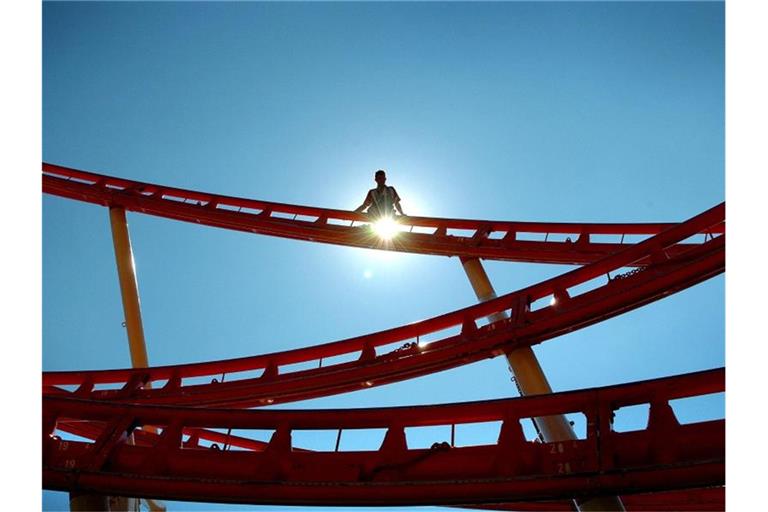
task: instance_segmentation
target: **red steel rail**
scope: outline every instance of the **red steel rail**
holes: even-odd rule
[[[626,494],[621,496],[622,503],[629,512],[713,512],[725,510],[725,487],[717,487],[690,489],[638,494]],[[198,446],[201,440],[209,442],[211,449],[245,449],[253,451],[264,451],[269,443],[256,439],[246,438],[232,434],[205,429],[189,428],[183,430],[185,446]],[[573,500],[525,502],[484,504],[464,504],[455,506],[460,508],[525,512],[571,512],[573,508]],[[69,433],[92,440],[99,439],[108,423],[104,422],[95,422],[79,421],[73,422],[61,421],[56,424],[56,431]],[[154,446],[158,441],[158,434],[145,430],[133,430],[134,443],[143,446]],[[292,447],[298,451],[310,451]]]
[[[621,501],[628,512],[725,512],[725,486],[719,486],[652,493],[621,495]],[[478,504],[468,505],[462,505],[461,508],[489,510],[499,510],[519,512],[573,512],[573,501],[561,501],[522,502],[482,505]]]
[[[667,223],[623,224],[515,222],[400,216],[398,220],[404,230],[390,243],[384,244],[368,228],[369,216],[348,211],[278,203],[219,195],[139,182],[43,163],[43,189],[45,193],[106,206],[119,206],[132,211],[221,228],[295,239],[356,247],[385,249],[413,253],[546,263],[587,264],[623,249],[625,235],[656,235],[674,225]],[[670,254],[701,242],[707,237],[723,233],[724,226],[714,225],[691,235],[700,235],[698,241],[688,241],[681,247],[670,247]],[[596,241],[598,235],[614,235],[614,242]],[[632,265],[643,266],[651,262],[641,258]],[[531,240],[531,235],[544,235],[544,240]]]
[[[721,204],[653,237],[589,265],[490,301],[409,325],[341,341],[283,352],[230,360],[150,368],[63,372],[45,372],[43,376],[44,392],[48,394],[71,394],[59,385],[79,385],[74,394],[82,398],[138,401],[194,405],[247,407],[335,394],[420,376],[495,356],[520,346],[535,344],[606,319],[661,298],[723,272],[725,267],[725,234],[670,257],[665,249],[695,233],[724,223],[725,205]],[[511,319],[482,326],[477,325],[483,318],[499,311],[508,311]],[[654,264],[609,277],[641,258],[648,258]],[[457,331],[425,346],[420,340],[448,329]],[[285,372],[285,366],[310,362],[314,368]],[[191,378],[203,376],[214,381],[203,384],[190,382]],[[347,362],[328,364],[327,358],[347,356]],[[122,389],[95,389],[98,384],[117,384]],[[163,385],[148,389],[141,389],[148,380]],[[390,352],[381,349],[392,344],[403,346]],[[261,376],[246,375],[255,370],[262,370]],[[580,294],[585,285],[597,286]]]
[[[725,487],[719,487],[701,488],[638,494],[626,494],[621,496],[622,503],[629,512],[713,512],[725,510]],[[261,440],[241,437],[230,432],[224,433],[207,429],[187,428],[182,430],[185,437],[184,446],[200,446],[200,440],[207,441],[211,449],[220,449],[224,450],[243,449],[254,451],[264,451],[270,443]],[[455,505],[460,508],[525,512],[571,512],[573,508],[573,500],[551,501]],[[69,433],[95,441],[102,435],[107,424],[106,422],[69,421],[59,421],[56,426],[57,431]],[[143,446],[153,446],[157,444],[159,435],[147,430],[133,430],[134,443]],[[310,451],[295,447],[291,448],[297,451]]]
[[[183,434],[189,438],[193,444],[205,441],[225,448],[247,449],[254,451],[263,451],[269,443],[260,440],[245,438],[232,433],[227,434],[212,430],[196,428],[185,428]],[[61,432],[75,435],[82,438],[94,440],[99,437],[107,426],[106,422],[90,421],[58,421],[56,429]],[[157,441],[158,435],[149,430],[137,430],[133,433],[135,443],[142,446],[153,446]]]
[[[724,419],[680,425],[670,405],[670,400],[724,392],[724,368],[713,370],[615,386],[512,399],[430,406],[339,410],[238,410],[127,404],[48,396],[43,398],[43,484],[46,489],[164,499],[263,504],[304,505],[398,505],[486,503],[582,498],[724,485]],[[462,447],[440,442],[427,449],[409,448],[405,428],[501,421],[497,444]],[[303,430],[339,431],[385,427],[386,434],[378,451],[296,451],[292,445],[292,433]],[[586,438],[548,444],[525,441],[520,422],[526,418],[577,412],[586,416]],[[184,428],[257,429],[274,432],[264,450],[216,450],[195,445],[183,437]],[[103,421],[106,425],[94,443],[61,440],[53,435],[58,421]],[[650,403],[648,425],[642,430],[618,433],[612,429],[613,412],[619,408]],[[162,433],[151,447],[126,443],[129,434],[142,425],[161,425]]]

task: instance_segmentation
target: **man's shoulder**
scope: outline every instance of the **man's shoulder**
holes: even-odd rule
[[[368,193],[369,195],[378,194],[380,193],[378,187],[369,190]],[[384,190],[396,193],[396,191],[394,186],[386,186]]]

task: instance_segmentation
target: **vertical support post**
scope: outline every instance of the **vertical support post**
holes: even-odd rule
[[[111,206],[109,210],[114,251],[120,286],[125,323],[128,339],[132,368],[148,368],[148,360],[142,322],[135,266],[124,208]],[[138,511],[140,507],[140,500],[136,498],[115,496],[103,496],[83,494],[77,495],[70,493],[70,511],[91,510]],[[144,387],[152,387],[149,381]]]
[[[531,347],[521,347],[506,353],[508,364],[518,386],[519,393],[523,396],[553,393],[549,383]],[[545,442],[557,442],[577,439],[576,435],[564,414],[551,416],[533,418],[533,422]],[[479,259],[475,258],[461,258],[461,263],[479,302],[484,302],[498,297]],[[608,496],[582,500],[573,500],[579,511],[625,511],[623,505],[619,497]],[[506,312],[498,312],[488,317],[491,322],[503,320],[508,317]]]
[[[69,494],[70,504],[70,511],[76,512],[85,511],[109,511],[109,497],[101,495],[81,494],[72,492]]]
[[[142,323],[135,266],[126,218],[125,210],[120,207],[110,207],[109,211],[115,256],[119,279],[126,327],[127,331],[132,368],[148,368],[148,360]]]
[[[112,206],[109,210],[113,244],[121,292],[125,323],[128,339],[132,368],[145,368],[149,366],[143,327],[135,266],[126,217],[125,208]],[[139,511],[140,500],[136,498],[120,497],[110,497],[114,504],[113,510]],[[150,388],[152,382],[146,382],[145,387]]]

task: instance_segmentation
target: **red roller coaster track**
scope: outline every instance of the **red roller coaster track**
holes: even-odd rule
[[[276,504],[381,505],[450,504],[554,499],[605,494],[667,490],[724,484],[724,420],[680,425],[669,404],[670,400],[724,391],[724,369],[622,385],[516,399],[433,406],[348,410],[239,410],[128,404],[44,396],[44,479],[47,487],[171,499]],[[447,425],[490,421],[502,421],[497,444],[462,448],[440,443],[429,449],[409,449],[403,428],[416,426]],[[376,451],[292,451],[291,433],[303,429],[337,430],[387,428],[382,446]],[[578,411],[587,417],[587,438],[559,443],[534,443],[526,441],[519,421],[534,416],[545,416]],[[183,441],[184,428],[267,429],[274,432],[268,444],[259,450],[214,450]],[[66,441],[50,436],[58,420],[102,421],[104,426],[94,443]],[[619,433],[612,430],[611,419],[615,409],[649,402],[649,425],[643,430]],[[124,440],[135,428],[145,425],[162,426],[162,433],[149,445],[127,445]]]
[[[127,210],[210,226],[300,240],[369,248],[382,248],[379,240],[365,227],[371,220],[365,215],[346,211],[277,203],[210,194],[129,180],[43,163],[43,191],[54,195],[102,205],[121,206]],[[411,229],[398,235],[396,242],[385,248],[396,251],[447,256],[459,256],[527,262],[582,264],[590,263],[622,248],[625,235],[656,235],[674,225],[666,223],[623,224],[507,222],[498,221],[409,217],[399,217],[400,224]],[[619,240],[613,243],[597,242],[590,239],[596,235],[615,235]],[[714,225],[698,233],[713,235],[723,233],[725,227]],[[522,234],[545,234],[544,241],[519,239]],[[568,236],[572,241],[554,241],[557,235]],[[640,258],[634,265],[647,265],[648,261]],[[679,249],[670,247],[671,254]]]
[[[723,391],[723,369],[612,387],[509,400],[410,408],[327,411],[246,411],[211,407],[247,407],[324,396],[426,375],[541,342],[647,304],[725,271],[725,203],[680,224],[579,224],[503,222],[404,217],[400,223],[411,228],[386,249],[418,253],[535,262],[585,264],[576,270],[487,302],[412,324],[350,339],[283,352],[224,361],[135,369],[43,373],[44,487],[52,489],[174,499],[250,503],[337,505],[459,504],[476,503],[476,507],[527,510],[560,505],[551,501],[537,505],[533,501],[648,492],[657,493],[635,497],[630,511],[658,505],[715,509],[722,504],[722,488],[700,489],[724,484],[724,420],[680,426],[668,400]],[[234,198],[136,182],[43,163],[43,191],[69,198],[217,227],[290,238],[360,247],[378,247],[362,214]],[[499,420],[503,423],[497,445],[470,447],[436,445],[430,451],[407,448],[403,427]],[[381,449],[370,452],[314,452],[291,448],[291,431],[306,429],[344,429],[387,428]],[[520,419],[580,411],[588,420],[587,439],[559,443],[529,443],[521,436]],[[612,411],[639,403],[652,404],[647,429],[619,434],[611,429]],[[274,429],[269,443],[231,434],[232,429]],[[57,429],[95,440],[91,443],[64,441],[51,434]],[[196,442],[202,439],[238,449],[221,451],[201,448]],[[511,318],[484,325],[483,318],[505,310]],[[625,234],[653,236],[636,244],[623,244]],[[593,242],[594,235],[621,235],[621,242]],[[544,241],[519,240],[519,233],[545,233]],[[288,372],[286,365],[313,362],[314,368]],[[575,241],[548,241],[552,233],[571,236]],[[161,436],[136,427],[149,425],[161,428]],[[213,379],[209,384],[189,383],[196,376]],[[339,355],[347,362],[328,364]],[[132,432],[135,445],[124,442]],[[229,428],[228,435],[210,428]],[[108,383],[116,389],[94,389]],[[450,233],[462,229],[466,237]]]

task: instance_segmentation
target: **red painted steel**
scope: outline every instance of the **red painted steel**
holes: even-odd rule
[[[401,252],[547,263],[587,264],[622,249],[624,235],[656,235],[674,225],[668,223],[620,224],[515,222],[402,216],[397,220],[410,230],[399,234],[395,240],[385,245],[366,227],[370,217],[352,212],[231,197],[139,182],[43,163],[43,191],[57,196],[108,206],[119,206],[132,211],[221,228],[309,241],[368,248],[383,248]],[[696,232],[703,237],[724,233],[724,225],[720,225]],[[613,243],[596,242],[590,238],[595,235],[615,235],[620,239]],[[544,240],[521,240],[524,233],[546,235]],[[696,243],[687,243],[680,247],[669,248],[670,254]],[[632,263],[642,267],[650,263],[646,258]]]
[[[123,404],[58,397],[43,397],[43,479],[46,489],[183,500],[300,505],[402,505],[479,503],[560,499],[607,494],[636,493],[724,485],[724,419],[680,425],[668,401],[724,391],[724,368],[696,373],[615,386],[523,398],[431,406],[340,410],[238,410]],[[409,449],[403,428],[416,426],[449,425],[485,421],[502,421],[497,444],[459,448],[437,443],[430,449]],[[299,452],[292,449],[292,432],[309,429],[345,430],[362,428],[387,428],[387,433],[379,450],[348,452]],[[182,445],[183,428],[270,429],[274,432],[267,448],[259,451],[223,451]],[[587,418],[587,438],[559,443],[526,442],[519,423],[523,418],[580,412]],[[75,420],[101,421],[107,425],[93,444],[50,438],[57,421]],[[630,432],[615,432],[610,424],[615,409],[643,403],[651,404],[647,428]],[[139,425],[160,425],[164,431],[153,446],[128,445],[127,436]]]
[[[725,487],[713,487],[640,494],[621,495],[622,502],[628,512],[712,512],[725,510]],[[200,440],[210,441],[212,449],[245,449],[255,451],[263,451],[269,444],[263,441],[199,428],[183,429],[186,439],[183,443],[185,447],[199,446]],[[526,512],[571,512],[573,508],[573,500],[561,501],[527,502],[483,504],[465,504],[456,506],[461,508]],[[61,421],[56,426],[57,430],[73,434],[93,440],[97,439],[103,432],[105,422],[73,422]],[[158,434],[143,430],[133,430],[134,443],[141,446],[154,446],[158,441]],[[293,450],[308,451],[293,447]]]
[[[180,403],[200,405],[252,406],[339,393],[423,375],[494,356],[519,346],[535,344],[627,311],[699,282],[723,271],[725,263],[725,236],[720,236],[668,259],[664,250],[694,232],[723,222],[725,206],[721,204],[654,237],[592,264],[494,300],[409,325],[342,341],[280,353],[223,361],[132,370],[128,369],[81,372],[45,372],[43,378],[46,394],[69,393],[51,386],[68,384],[81,386],[74,394],[84,397],[117,400],[148,400],[158,403]],[[571,289],[622,268],[644,256],[656,259],[655,265],[614,276],[593,290],[577,295]],[[281,374],[280,366],[313,360],[320,366],[320,359],[356,352],[356,359],[350,362]],[[458,333],[420,348],[416,342],[423,336],[453,327]],[[510,311],[510,320],[479,327],[476,323],[488,315],[503,310]],[[228,381],[208,384],[184,384],[184,378],[203,376],[221,378],[224,373]],[[535,311],[528,310],[530,302],[556,295],[558,302]],[[376,348],[393,343],[412,343],[401,350],[379,354]],[[262,377],[237,380],[236,372],[264,369]],[[141,389],[142,382],[168,379],[165,386],[150,390]],[[99,383],[118,383],[124,387],[119,390],[92,390]]]
[[[43,391],[43,478],[46,489],[183,500],[302,505],[399,505],[438,504],[497,509],[544,510],[540,507],[558,506],[557,500],[621,494],[629,510],[717,510],[723,503],[722,486],[724,482],[724,419],[680,426],[669,404],[669,400],[724,391],[724,369],[623,385],[542,396],[438,406],[318,411],[253,411],[158,405],[163,403],[243,407],[322,396],[425,375],[540,342],[636,308],[725,271],[725,203],[680,224],[568,224],[401,217],[400,223],[411,228],[385,247],[370,233],[365,214],[228,197],[126,180],[43,163],[43,191],[54,195],[210,226],[309,241],[439,255],[537,262],[583,264],[587,266],[488,302],[398,328],[313,347],[232,360],[144,369],[45,373]],[[494,445],[455,448],[439,442],[430,449],[408,449],[404,427],[465,423],[501,420],[499,439]],[[309,429],[343,430],[379,427],[388,431],[379,450],[360,452],[313,452],[291,446],[291,432]],[[521,419],[579,411],[587,417],[587,439],[551,444],[526,442],[520,427]],[[613,410],[638,403],[651,403],[648,427],[636,432],[613,432],[611,422]],[[269,443],[238,435],[237,429],[268,429],[274,432]],[[422,347],[417,343],[424,337],[452,327],[456,333]],[[481,326],[482,318],[500,311],[508,311],[511,319]],[[285,373],[283,366],[316,361],[320,368]],[[324,358],[354,354],[354,361],[322,367]],[[60,440],[56,430],[94,439],[92,443]],[[624,235],[654,235],[641,243],[624,245]],[[621,235],[619,243],[595,242],[595,235]],[[218,378],[209,384],[190,384],[183,379],[197,377]],[[236,380],[238,372],[264,371],[261,377]],[[168,380],[160,390],[143,389],[147,381]],[[546,234],[542,242],[519,239],[524,233]],[[143,424],[161,428],[162,435],[135,428]],[[204,448],[199,440],[220,444],[225,450]],[[116,390],[94,390],[95,385],[117,383]],[[552,296],[555,302],[537,310],[536,303]],[[56,386],[79,385],[73,393]],[[383,348],[394,343],[400,346],[387,354]],[[135,444],[125,442],[132,433]]]
[[[692,489],[621,496],[622,502],[628,512],[712,512],[725,510],[725,487],[713,487],[709,488]],[[261,441],[204,429],[184,429],[184,435],[189,437],[184,442],[185,447],[196,446],[201,439],[217,445],[211,449],[236,449],[240,448],[256,451],[263,451],[269,443]],[[462,508],[491,510],[504,510],[524,512],[571,512],[573,508],[573,500],[561,501],[527,502],[485,504],[464,504],[456,507]],[[57,423],[57,430],[73,434],[93,440],[97,439],[103,430],[104,422],[64,422]],[[133,434],[136,445],[151,446],[157,443],[158,435],[144,430],[135,430]],[[309,451],[297,448],[292,450]]]
[[[701,488],[653,493],[622,495],[621,500],[628,512],[725,512],[725,487],[719,487]],[[499,510],[521,512],[573,512],[573,501],[547,501],[545,502],[523,502],[481,505],[462,505],[461,508],[466,508],[486,510]]]
[[[182,433],[189,438],[184,445],[195,445],[202,441],[214,443],[223,448],[240,448],[255,451],[263,451],[269,443],[263,441],[246,438],[233,434],[228,434],[206,429],[194,428],[186,428]],[[73,421],[59,421],[56,426],[57,431],[88,439],[95,440],[102,434],[106,425],[105,422]],[[134,440],[137,445],[144,446],[152,446],[157,442],[158,434],[145,430],[134,430]]]

